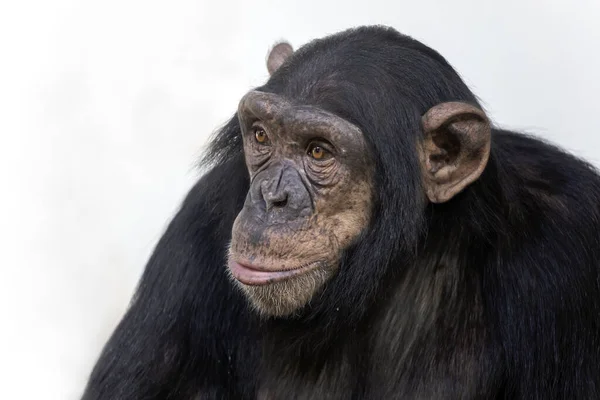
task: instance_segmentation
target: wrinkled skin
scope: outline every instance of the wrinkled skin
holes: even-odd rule
[[[359,128],[339,117],[315,107],[296,105],[278,95],[251,91],[240,102],[238,114],[242,131],[246,161],[251,180],[251,185],[243,208],[234,223],[230,255],[230,272],[256,309],[263,314],[280,316],[292,313],[307,303],[337,271],[342,251],[348,247],[368,224],[372,205],[372,177],[373,167],[363,135]],[[312,154],[315,148],[320,149],[316,159]],[[257,131],[261,136],[262,143],[257,140]]]

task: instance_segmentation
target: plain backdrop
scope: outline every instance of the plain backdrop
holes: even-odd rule
[[[283,37],[297,47],[315,38],[360,24],[387,24],[441,51],[481,99],[496,124],[528,131],[555,142],[600,166],[600,1],[553,1],[346,1],[305,0],[299,1],[109,0],[99,1],[51,0],[1,2],[0,14],[0,399],[76,399],[103,344],[126,308],[148,256],[190,186],[199,176],[194,166],[210,134],[234,114],[240,95],[268,79],[264,60],[270,46]]]

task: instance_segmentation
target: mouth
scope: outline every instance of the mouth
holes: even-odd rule
[[[246,264],[242,264],[232,260],[230,260],[228,266],[231,273],[234,278],[245,285],[254,286],[261,286],[283,281],[308,272],[320,266],[320,262],[313,262],[294,269],[276,270]]]

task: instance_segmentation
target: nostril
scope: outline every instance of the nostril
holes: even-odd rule
[[[265,200],[267,200],[267,204],[269,205],[269,208],[281,208],[286,206],[287,204],[287,193],[283,192],[279,192],[281,193],[271,193],[267,194]]]
[[[278,201],[273,201],[271,206],[281,208],[286,206],[287,204],[287,197],[286,199]]]
[[[267,211],[274,208],[283,208],[287,206],[289,198],[287,190],[283,189],[273,192],[269,191],[264,193],[264,199],[267,206]]]
[[[277,193],[268,192],[265,198],[268,208],[282,208],[286,206],[288,202],[288,194],[284,191]]]

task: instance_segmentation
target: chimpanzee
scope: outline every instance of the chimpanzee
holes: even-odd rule
[[[295,52],[287,42],[276,45],[268,56],[269,81],[242,97],[235,115],[215,136],[202,161],[208,169],[188,195],[153,252],[130,307],[103,350],[82,398],[88,399],[600,399],[600,175],[591,165],[537,138],[495,127],[475,97],[448,62],[433,49],[388,27],[370,26],[347,30],[309,43]]]

